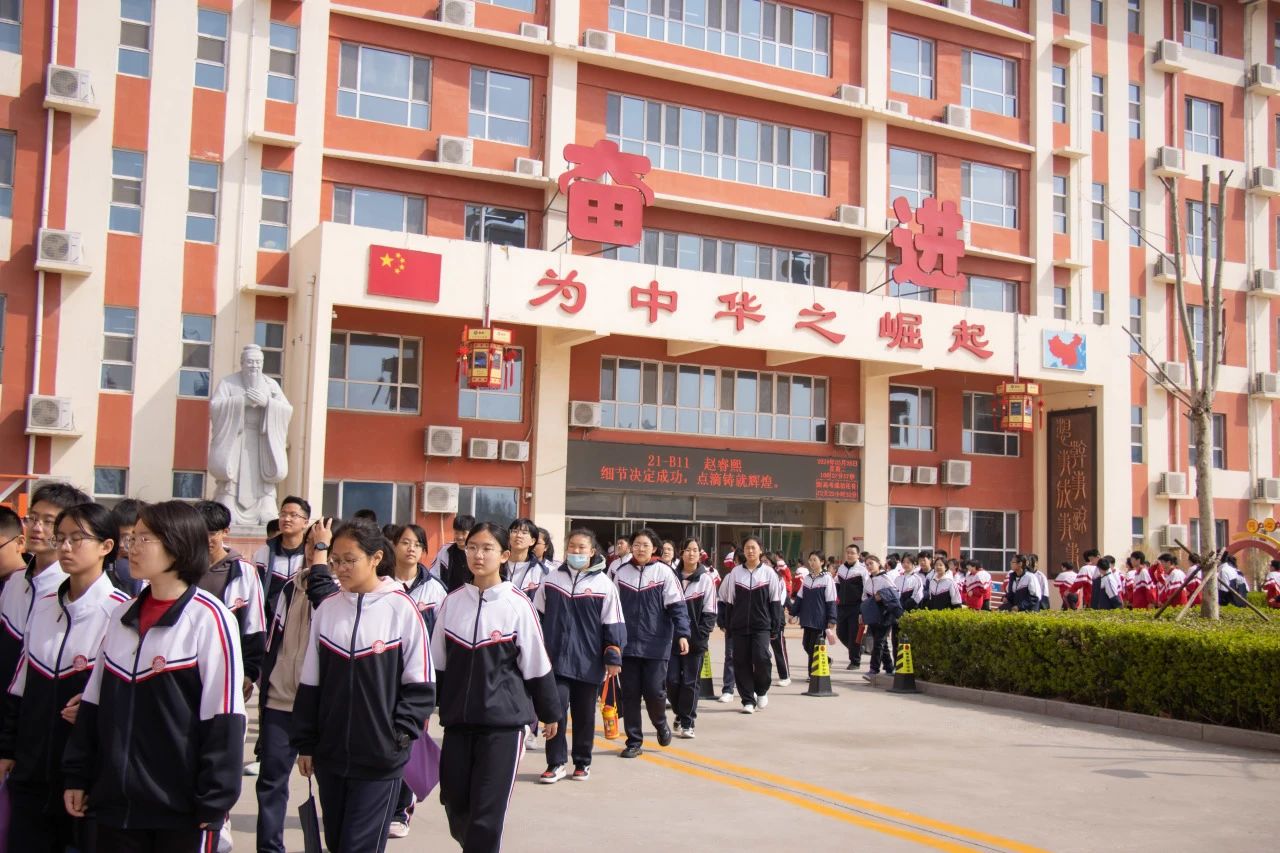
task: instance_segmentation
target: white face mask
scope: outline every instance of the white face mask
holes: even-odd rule
[[[591,554],[581,554],[571,553],[566,555],[566,561],[570,568],[579,571],[587,567],[590,561]]]

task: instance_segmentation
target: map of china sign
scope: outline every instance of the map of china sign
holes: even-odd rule
[[[1044,330],[1043,335],[1042,366],[1046,368],[1084,372],[1087,366],[1086,338],[1078,333]]]

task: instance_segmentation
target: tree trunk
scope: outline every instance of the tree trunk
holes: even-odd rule
[[[1217,591],[1218,574],[1216,564],[1209,556],[1218,546],[1215,540],[1212,476],[1212,439],[1211,412],[1208,406],[1198,405],[1192,410],[1190,418],[1193,442],[1196,449],[1197,499],[1200,537],[1197,547],[1203,567],[1203,592],[1201,596],[1201,615],[1206,618],[1219,619],[1219,607]]]

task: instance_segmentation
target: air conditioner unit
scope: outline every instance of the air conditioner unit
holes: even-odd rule
[[[838,222],[842,224],[861,228],[865,226],[865,210],[862,206],[846,204],[842,204],[837,207],[835,217]]]
[[[863,447],[865,442],[865,424],[841,422],[836,425],[835,442],[836,446],[851,447]]]
[[[501,444],[501,458],[504,461],[517,462],[527,462],[529,458],[529,442],[513,440],[504,440]]]
[[[614,52],[615,48],[615,35],[611,32],[593,29],[587,29],[583,35],[583,45],[588,49],[606,52]]]
[[[580,401],[570,401],[569,423],[570,427],[591,428],[598,428],[601,424],[601,406],[598,402]]]
[[[1280,73],[1275,66],[1263,63],[1256,63],[1250,68],[1248,90],[1256,94],[1270,96],[1280,94]]]
[[[74,433],[74,427],[71,397],[32,395],[28,399],[26,433],[40,435],[62,435]]]
[[[969,486],[971,482],[971,462],[963,460],[945,460],[942,465],[942,484],[949,486]]]
[[[523,157],[517,157],[515,161],[515,170],[517,174],[541,177],[543,173],[543,164],[541,160]]]
[[[490,460],[494,460],[498,458],[499,443],[496,439],[480,438],[470,438],[468,445],[468,457],[472,459]]]
[[[76,68],[52,64],[47,67],[46,90],[44,104],[45,108],[84,115],[96,115],[101,109],[96,103],[92,89],[90,71]]]
[[[90,270],[83,256],[81,233],[56,229],[44,228],[39,230],[37,241],[37,253],[35,265],[37,270],[75,275],[87,275]]]
[[[1256,484],[1255,492],[1254,496],[1256,500],[1270,503],[1280,503],[1280,478],[1274,477],[1269,477],[1265,478],[1259,478]]]
[[[1188,496],[1188,478],[1186,472],[1162,472],[1159,478],[1156,491],[1158,496],[1170,498],[1184,498]]]
[[[970,0],[944,0],[944,5],[949,9],[965,14],[969,14],[971,7]]]
[[[914,470],[914,483],[922,485],[936,485],[938,481],[938,468],[934,466],[917,466]]]
[[[520,30],[520,36],[540,41],[546,41],[548,37],[548,30],[546,26],[541,25],[526,21],[521,23]]]
[[[1173,283],[1176,279],[1176,268],[1173,258],[1165,255],[1160,255],[1153,267],[1153,277],[1157,282],[1166,283]]]
[[[968,508],[946,507],[941,510],[941,531],[945,533],[970,533],[970,512]]]
[[[892,484],[911,484],[912,467],[908,465],[889,465],[889,482]]]
[[[1280,169],[1261,166],[1256,166],[1253,170],[1252,178],[1249,184],[1249,189],[1259,195],[1273,196],[1280,195]]]
[[[472,164],[473,142],[470,138],[443,135],[439,137],[437,152],[437,162],[446,164],[470,166]]]
[[[441,0],[439,11],[439,20],[445,23],[467,27],[475,27],[475,3],[471,0]]]
[[[1161,146],[1158,150],[1154,166],[1154,173],[1161,177],[1181,177],[1185,176],[1183,153],[1181,149],[1170,146]]]
[[[1251,391],[1254,397],[1271,398],[1280,397],[1280,373],[1259,372],[1254,375]]]
[[[860,105],[865,105],[866,101],[866,90],[862,87],[849,84],[841,84],[836,91],[835,97],[845,102]]]
[[[1177,548],[1179,541],[1186,543],[1189,538],[1187,525],[1174,524],[1164,526],[1161,530],[1160,540],[1159,544],[1162,549],[1170,549]]]
[[[1188,370],[1187,365],[1183,362],[1166,361],[1161,363],[1160,367],[1163,372],[1168,378],[1170,382],[1177,387],[1182,388],[1186,387],[1188,383]]]
[[[1179,42],[1173,40],[1165,39],[1158,42],[1155,49],[1153,60],[1153,69],[1167,73],[1176,74],[1185,71],[1188,67],[1183,55],[1183,45]]]
[[[462,452],[462,429],[458,427],[428,426],[425,434],[424,451],[426,456],[451,457],[460,457]]]
[[[970,127],[970,112],[969,108],[953,104],[946,105],[944,113],[944,122],[948,125],[966,129]]]
[[[459,498],[459,485],[454,483],[430,482],[421,483],[422,493],[421,511],[425,513],[441,513],[446,514],[457,513]]]
[[[1280,273],[1274,270],[1259,269],[1255,271],[1251,285],[1251,293],[1272,297],[1280,295]]]
[[[885,105],[887,111],[898,114],[905,115],[909,114],[909,106],[907,102],[897,99],[888,99]]]

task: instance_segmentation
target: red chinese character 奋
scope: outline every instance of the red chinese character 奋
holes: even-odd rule
[[[573,144],[565,145],[564,152],[565,161],[575,166],[560,176],[557,186],[567,196],[567,224],[569,232],[574,238],[615,245],[636,245],[642,238],[643,208],[653,202],[653,192],[641,178],[651,170],[650,160],[642,155],[624,153],[611,140],[599,140],[592,146]],[[611,183],[600,181],[607,176]]]

